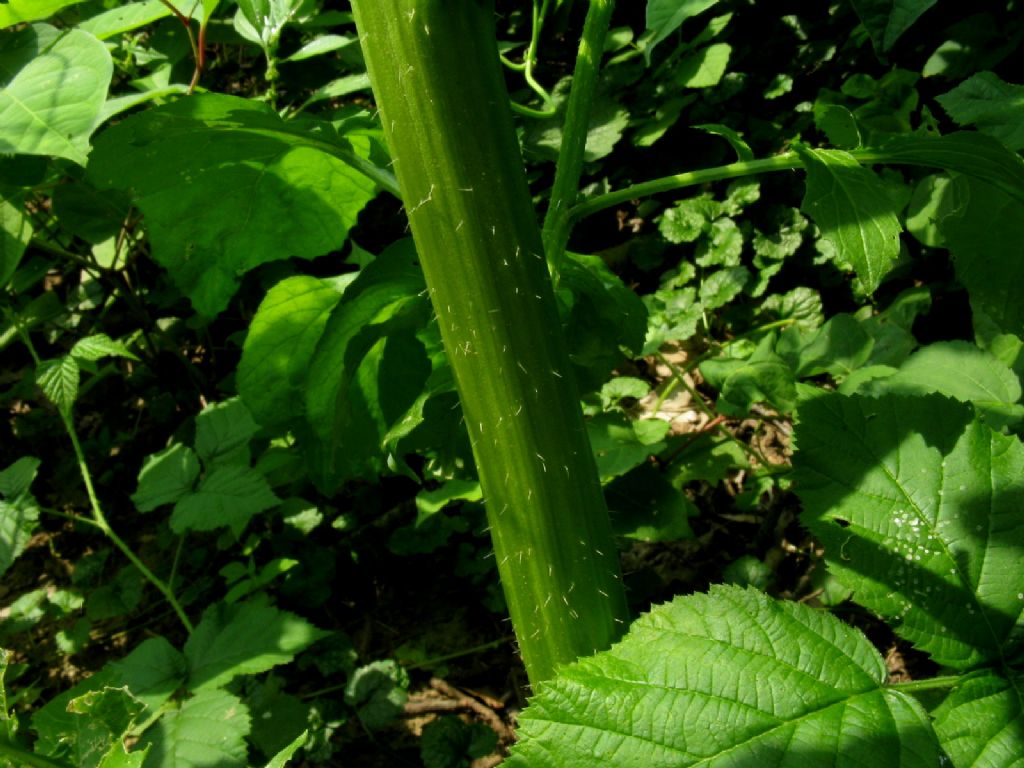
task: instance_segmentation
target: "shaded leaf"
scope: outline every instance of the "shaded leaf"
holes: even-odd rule
[[[109,670],[113,672],[118,685],[126,686],[134,698],[143,704],[150,714],[155,714],[185,682],[188,672],[184,656],[164,638],[159,636],[146,639],[134,648],[128,656],[109,665]]]
[[[808,606],[774,601],[758,591],[719,586],[707,593],[678,598],[635,621],[625,639],[607,651],[562,668],[558,677],[543,686],[520,717],[519,740],[506,764],[511,768],[606,768],[610,765],[679,768],[704,765],[725,768],[786,764],[851,766],[870,765],[874,768],[934,768],[938,761],[935,738],[922,707],[909,696],[885,688],[886,670],[882,659],[863,634]]]
[[[1024,86],[1007,83],[991,72],[979,72],[945,94],[940,95],[935,98],[959,125],[974,125],[981,131],[998,139],[1010,150],[1017,151],[1024,148]]]
[[[587,430],[601,480],[606,481],[623,474],[646,461],[649,456],[656,454],[667,446],[662,440],[668,429],[668,422],[651,422],[660,433],[648,434],[637,431],[636,423],[619,413],[605,413],[597,416],[587,422]]]
[[[794,373],[785,360],[773,351],[774,336],[768,335],[749,357],[744,359],[720,358],[704,361],[699,368],[709,384],[719,390],[718,410],[722,413],[735,416],[746,416],[754,403],[767,402],[781,412],[789,412],[795,403],[796,395]]]
[[[137,491],[130,497],[140,512],[149,512],[163,505],[174,503],[191,491],[200,472],[199,462],[194,452],[184,444],[176,443],[165,450],[146,458],[139,473]]]
[[[649,62],[651,53],[656,45],[672,34],[689,18],[696,16],[717,4],[718,0],[649,0],[646,9],[646,31],[644,52]]]
[[[718,84],[726,71],[732,50],[731,46],[725,43],[716,43],[689,54],[680,61],[673,77],[679,85],[689,88],[709,88]]]
[[[854,590],[858,602],[894,624],[895,631],[942,665],[962,669],[1005,658],[1021,640],[1014,628],[1024,620],[1024,575],[1018,567],[1024,554],[1024,525],[1019,512],[1024,501],[1024,450],[1017,438],[1000,435],[972,417],[970,407],[937,395],[868,397],[820,393],[800,402],[796,435],[796,490],[803,504],[802,522],[824,543],[828,566],[844,585]]]
[[[910,28],[922,14],[935,4],[936,0],[850,0],[868,32],[877,53],[883,53],[889,51],[906,30]]]
[[[693,537],[688,519],[698,514],[697,508],[684,493],[673,486],[662,473],[649,464],[642,464],[633,470],[614,480],[606,486],[605,492],[614,533],[618,536],[645,542],[673,541]]]
[[[8,282],[14,274],[31,239],[33,232],[30,220],[25,214],[22,208],[22,201],[17,198],[12,199],[0,199],[0,289],[6,288]]]
[[[242,701],[228,692],[216,689],[203,691],[184,702],[180,708],[163,714],[144,734],[141,743],[150,749],[146,764],[148,768],[243,768],[248,765],[245,737],[250,731],[250,718],[248,709]]]
[[[258,427],[245,403],[239,398],[233,398],[221,402],[208,404],[196,417],[196,428],[195,449],[207,469],[215,465],[228,463],[247,447],[250,439],[257,433]],[[246,451],[244,463],[248,465],[248,456]]]
[[[409,683],[408,674],[392,660],[384,660],[370,663],[354,671],[345,689],[345,702],[356,709],[361,722],[370,730],[379,730],[389,725],[402,713],[402,709],[408,697],[407,690]]]
[[[1020,765],[1020,757],[1024,752],[1024,677],[1017,671],[1008,678],[993,671],[987,671],[975,676],[966,678],[956,686],[934,712],[935,729],[942,746],[955,766],[984,766],[988,768],[1012,768]]]
[[[179,534],[189,530],[206,531],[221,527],[230,527],[240,531],[253,516],[276,506],[281,501],[274,494],[263,475],[247,466],[229,465],[214,470],[204,477],[196,491],[184,495],[175,505],[170,522],[172,530]]]
[[[187,687],[192,691],[207,691],[224,685],[238,675],[259,673],[288,662],[298,653],[328,634],[296,615],[270,606],[263,601],[255,599],[244,603],[214,605],[204,613],[202,620],[185,644],[184,653],[189,669]]]

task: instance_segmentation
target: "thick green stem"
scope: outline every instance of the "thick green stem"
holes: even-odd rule
[[[556,275],[568,241],[571,226],[570,211],[576,202],[582,173],[591,109],[597,87],[601,58],[614,4],[613,0],[591,0],[577,56],[570,95],[567,106],[557,169],[548,209],[543,226],[543,241],[546,256],[551,267],[552,274]]]
[[[456,382],[485,497],[495,554],[510,613],[530,680],[535,686],[553,675],[556,666],[607,647],[620,635],[628,615],[615,544],[569,365],[558,312],[514,130],[496,48],[492,0],[355,0],[353,6],[366,61],[430,294]]]

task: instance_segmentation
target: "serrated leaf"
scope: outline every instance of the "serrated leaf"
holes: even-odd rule
[[[27,503],[15,504],[5,501],[0,501],[0,575],[2,575],[24,551],[36,527],[40,511],[36,505]]]
[[[700,367],[701,372],[709,384],[720,391],[717,407],[721,413],[737,416],[746,416],[754,403],[767,402],[781,412],[789,412],[795,403],[796,394],[794,373],[785,360],[773,351],[774,338],[768,335],[748,358],[719,358],[705,361]]]
[[[906,30],[910,28],[921,15],[935,4],[936,0],[850,0],[870,36],[875,49],[879,54],[889,51]]]
[[[55,155],[85,166],[90,137],[97,126],[113,71],[111,57],[105,46],[90,34],[76,29],[66,30],[53,40],[54,29],[45,25],[37,25],[15,32],[3,32],[4,44],[17,48],[23,58],[21,67],[0,92],[0,153]],[[0,8],[0,14],[10,14],[10,8]]]
[[[743,234],[736,223],[730,218],[721,218],[712,223],[706,237],[701,240],[696,250],[696,263],[701,266],[714,266],[737,267],[740,263],[740,257],[743,249],[744,239]]]
[[[105,334],[101,333],[83,338],[77,341],[72,348],[69,354],[78,360],[96,361],[105,357],[122,357],[135,360],[139,359],[121,342],[113,340]]]
[[[270,606],[260,600],[252,600],[244,603],[214,605],[204,613],[202,620],[185,644],[184,654],[189,666],[188,687],[191,691],[204,691],[224,685],[238,675],[259,673],[288,662],[298,653],[328,634],[296,615]]]
[[[201,470],[198,459],[192,450],[183,444],[176,443],[165,450],[146,458],[139,473],[137,491],[130,497],[140,512],[149,512],[163,505],[175,503],[191,490]]]
[[[238,368],[237,379],[239,393],[259,423],[268,428],[285,425],[303,414],[302,389],[316,345],[322,335],[331,312],[341,299],[342,291],[338,283],[306,276],[297,276],[281,281],[268,292],[251,323]]]
[[[207,469],[219,464],[227,463],[236,458],[238,453],[247,448],[249,441],[259,429],[245,403],[239,398],[232,398],[221,402],[209,404],[196,418],[196,431],[195,448]],[[245,451],[244,463],[248,465],[248,455]]]
[[[991,670],[966,678],[954,688],[934,713],[934,727],[943,748],[956,768],[975,766],[989,768],[1019,768],[1024,748],[1024,678],[1018,671],[1007,678]]]
[[[164,638],[159,636],[146,639],[134,648],[128,656],[108,665],[119,685],[125,685],[133,696],[144,705],[150,714],[155,714],[160,708],[183,684],[187,676],[187,667],[184,656]]]
[[[250,732],[250,718],[247,706],[234,695],[222,690],[207,690],[199,693],[184,702],[179,709],[164,713],[143,736],[142,744],[150,749],[146,764],[147,768],[244,768],[248,765],[245,737]]]
[[[649,63],[651,53],[656,45],[672,34],[689,18],[696,16],[717,4],[718,0],[649,0],[646,7],[646,27],[644,52]]]
[[[717,309],[726,305],[742,292],[744,288],[749,282],[751,277],[750,273],[745,267],[737,266],[715,271],[705,280],[701,283],[700,292],[700,301],[704,308],[709,311]]]
[[[1007,412],[1020,400],[1022,392],[1020,381],[1011,369],[988,352],[966,342],[952,341],[932,344],[920,349],[909,357],[892,376],[874,381],[860,391],[865,394],[877,395],[887,393],[908,395],[915,394],[940,393],[963,402],[972,402],[984,409]]]
[[[408,674],[392,660],[381,660],[361,667],[354,671],[345,688],[345,702],[356,708],[361,722],[370,730],[377,730],[388,726],[399,716],[408,697],[407,690],[409,683]]]
[[[970,407],[937,395],[874,398],[822,393],[800,402],[796,432],[795,486],[803,504],[802,522],[823,541],[830,570],[855,594],[857,602],[892,622],[896,631],[941,665],[961,669],[1003,659],[1020,640],[1015,629],[1024,619],[1024,572],[1019,568],[1024,524],[1019,513],[1024,501],[1024,449],[1016,437],[1000,435],[972,417]]]
[[[77,397],[80,373],[78,363],[68,354],[56,359],[42,361],[39,365],[36,372],[36,381],[48,399],[52,402],[64,413],[69,413]]]
[[[309,735],[308,731],[304,731],[279,752],[266,764],[265,768],[284,768],[299,749],[304,746],[307,741]]]
[[[655,434],[651,440],[639,434],[634,423],[620,413],[605,413],[597,416],[587,422],[587,430],[601,480],[606,481],[626,473],[666,447],[662,439],[667,431],[668,422],[658,422],[664,426],[660,435]]]
[[[1010,150],[1018,151],[1024,147],[1024,86],[1007,83],[991,72],[978,72],[952,90],[935,98],[959,125],[974,125],[981,131],[998,139]]]
[[[506,764],[511,768],[606,768],[610,765],[667,768],[702,766],[745,768],[752,765],[867,766],[874,768],[933,768],[939,762],[935,739],[923,708],[909,696],[883,687],[886,673],[882,658],[861,633],[805,605],[774,601],[758,591],[718,585],[705,593],[678,598],[635,621],[625,639],[607,651],[566,667],[534,697],[520,717],[519,740]]]
[[[821,150],[798,148],[798,152],[807,172],[806,192],[800,208],[814,219],[822,233],[822,237],[835,247],[837,259],[854,270],[865,293],[873,293],[899,254],[900,223],[883,185],[871,171],[860,166],[851,154],[837,150]]]
[[[345,162],[365,163],[366,141],[357,149],[327,126],[283,122],[268,105],[241,98],[208,93],[132,115],[100,136],[88,170],[91,181],[100,188],[130,189],[146,218],[154,256],[202,315],[211,316],[222,310],[236,290],[240,275],[262,263],[291,257],[312,258],[341,247],[363,206],[376,194],[375,184]]]
[[[117,750],[112,751],[112,747],[121,747],[121,739],[144,710],[144,706],[125,688],[106,687],[100,690],[89,691],[69,701],[67,711],[73,715],[73,728],[63,736],[64,745],[70,752],[75,765],[81,768],[101,768],[116,762]]]
[[[276,506],[281,501],[274,494],[264,476],[250,467],[239,465],[228,465],[215,469],[204,477],[196,491],[184,495],[175,505],[170,522],[172,530],[179,534],[189,530],[208,531],[220,527],[231,527],[237,531],[243,528],[253,516]]]
[[[952,196],[951,213],[938,221],[940,230],[953,257],[957,278],[968,291],[974,313],[986,315],[993,324],[1004,332],[1024,335],[1024,302],[1019,301],[1017,287],[1024,278],[1024,261],[1020,258],[1019,243],[1024,242],[1024,204],[989,184],[965,177],[957,177],[947,189]]]

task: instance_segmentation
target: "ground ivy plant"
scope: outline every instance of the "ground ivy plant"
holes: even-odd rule
[[[13,567],[46,515],[92,532],[128,564],[104,590],[27,593],[4,617],[31,625],[47,615],[80,619],[62,630],[62,648],[82,648],[107,605],[138,606],[143,581],[172,615],[180,642],[157,633],[19,722],[4,676],[23,674],[6,651],[0,656],[0,761],[48,766],[247,766],[278,766],[323,747],[338,721],[284,693],[277,701],[320,729],[275,740],[253,715],[281,684],[272,672],[333,637],[274,601],[274,585],[308,564],[284,554],[256,563],[261,520],[309,533],[324,517],[296,488],[325,499],[392,474],[421,483],[414,534],[391,539],[395,549],[419,547],[430,520],[441,543],[456,529],[442,509],[482,502],[503,593],[532,690],[508,764],[527,766],[743,766],[748,765],[1013,766],[1024,748],[1021,391],[1024,320],[1017,297],[1024,204],[1020,87],[989,71],[960,72],[957,85],[923,105],[914,71],[855,74],[796,109],[793,130],[767,154],[716,115],[713,94],[743,87],[744,73],[731,71],[730,26],[746,9],[723,0],[648,0],[641,35],[611,27],[612,1],[524,3],[530,33],[518,63],[498,34],[493,0],[353,0],[351,13],[297,0],[197,4],[11,0],[0,5],[0,282],[6,290],[0,347],[23,350],[32,376],[8,399],[34,403],[38,387],[71,447],[87,510],[49,509],[32,492],[43,461],[25,454],[0,472],[0,573]],[[685,538],[698,511],[683,489],[739,469],[754,476],[744,505],[775,489],[792,489],[801,503],[800,522],[822,546],[833,590],[851,598],[937,666],[938,675],[898,684],[865,634],[815,605],[779,601],[754,588],[720,585],[651,609],[631,623],[615,536],[651,541]],[[168,355],[191,372],[177,326],[208,328],[242,306],[246,324],[226,398],[207,398],[184,432],[143,458],[127,503],[105,501],[74,410],[83,394],[136,365],[157,366]],[[629,403],[650,396],[650,381],[623,373],[627,361],[648,358],[667,372],[654,411],[679,389],[703,403],[695,377],[716,393],[708,434],[727,418],[793,421],[791,471],[730,433],[711,444],[671,435],[664,420],[632,418]],[[907,264],[907,241],[949,255],[951,282],[967,293],[974,337],[918,342],[914,325],[940,297],[923,284],[886,294]],[[654,147],[688,122],[721,161],[650,180],[599,177],[596,165],[627,137],[634,147]],[[658,229],[627,255],[650,291],[639,299],[605,259],[569,250],[574,226],[612,208]],[[345,650],[343,702],[371,733],[401,710],[409,677],[390,660],[357,667]],[[852,2],[828,8],[858,24],[853,37],[884,58],[935,2]],[[543,25],[569,26],[574,5],[584,18],[571,75],[547,90],[536,76]],[[260,54],[260,98],[203,91],[203,76],[230,45]],[[350,239],[376,199],[401,199],[410,230],[366,251]],[[217,586],[179,584],[178,559],[205,536],[230,555]],[[826,273],[859,307],[826,313],[823,296],[803,284],[771,290],[798,259]],[[134,514],[167,532],[171,563],[153,567],[123,534]],[[424,735],[424,760],[439,765],[484,754],[471,740],[434,754],[452,720]],[[331,57],[330,76],[314,89],[289,91],[288,66]],[[758,208],[771,180],[795,172],[803,178],[803,199]],[[55,259],[74,265],[76,287],[63,302],[45,287]],[[815,69],[840,53],[809,41],[799,17],[785,19]],[[540,218],[530,186],[537,163],[554,162]],[[305,271],[296,265],[342,251],[355,270]],[[779,99],[795,86],[785,73],[764,84],[764,99]],[[954,71],[949,46],[933,53],[928,72]],[[134,289],[143,269],[159,269],[157,288]],[[680,344],[698,345],[686,363],[672,355]],[[123,331],[122,305],[140,327]],[[188,324],[169,319],[187,301]]]

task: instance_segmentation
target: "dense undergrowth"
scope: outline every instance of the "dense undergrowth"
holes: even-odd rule
[[[636,622],[620,645],[565,669],[531,701],[496,567],[471,440],[406,218],[423,200],[402,203],[349,7],[317,0],[205,0],[195,3],[11,0],[0,5],[0,402],[0,766],[494,765],[508,756],[521,710],[521,742],[507,762],[524,766],[826,764],[868,753],[883,766],[1013,766],[1023,751],[1024,459],[1021,448],[1024,311],[1018,299],[1024,231],[1024,90],[1017,80],[1024,23],[1017,0],[974,8],[950,3],[841,1],[817,4],[655,0],[615,8],[588,122],[579,199],[570,200],[564,250],[544,227],[559,315]],[[497,3],[498,42],[539,223],[552,195],[586,2]]]

